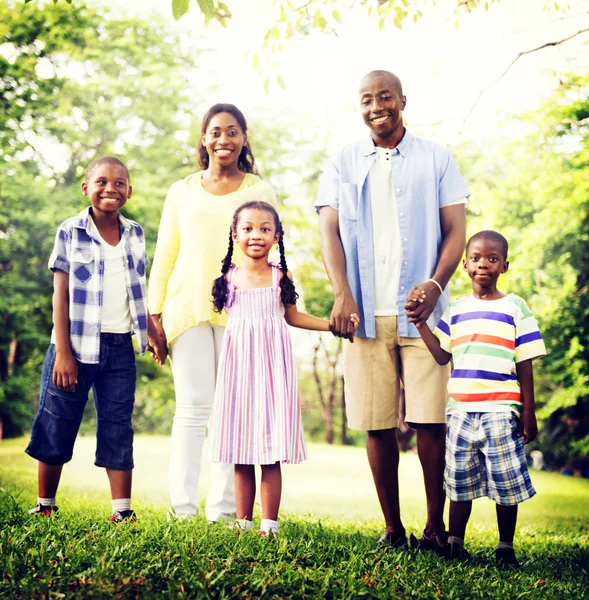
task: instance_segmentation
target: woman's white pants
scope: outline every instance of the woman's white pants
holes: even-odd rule
[[[206,430],[213,404],[217,369],[224,331],[224,327],[206,322],[190,328],[170,344],[170,354],[176,397],[176,408],[171,437],[169,484],[172,506],[177,516],[194,516],[198,510],[198,489]],[[235,514],[234,467],[230,464],[212,463],[210,473],[210,487],[205,510],[207,519],[213,522]]]

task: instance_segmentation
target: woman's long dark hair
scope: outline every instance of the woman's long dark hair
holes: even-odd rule
[[[269,212],[273,216],[276,230],[279,235],[278,243],[280,254],[280,269],[283,275],[280,281],[280,292],[282,304],[286,306],[295,304],[299,296],[295,289],[294,283],[287,275],[288,269],[285,257],[284,244],[283,239],[284,235],[284,231],[277,212],[274,207],[267,203],[262,201],[249,201],[238,207],[233,216],[231,227],[229,233],[229,241],[227,253],[222,262],[221,276],[214,281],[212,291],[214,310],[220,313],[226,304],[228,287],[226,277],[225,277],[231,266],[231,262],[233,251],[233,239],[232,234],[237,231],[237,226],[240,214],[243,210],[248,209],[261,210]]]
[[[201,136],[198,146],[199,164],[203,170],[208,169],[209,163],[209,156],[206,148],[202,142],[202,136],[205,135],[211,120],[216,114],[223,113],[229,113],[235,117],[243,133],[247,134],[247,124],[244,115],[235,105],[227,103],[219,103],[212,106],[203,117],[201,128]],[[238,158],[238,169],[242,172],[258,175],[255,165],[255,160],[248,140],[246,140]]]

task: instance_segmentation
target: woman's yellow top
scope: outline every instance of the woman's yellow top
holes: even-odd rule
[[[254,175],[247,173],[238,191],[220,196],[207,192],[202,185],[202,170],[172,184],[165,200],[148,288],[148,306],[150,314],[160,314],[168,344],[189,328],[208,321],[214,324],[225,325],[227,315],[214,312],[212,301],[212,283],[221,273],[221,263],[227,252],[229,240],[229,233],[234,212],[244,202],[255,200],[265,201],[277,208],[275,193],[271,186]],[[233,262],[240,262],[242,255],[241,250],[235,244]]]

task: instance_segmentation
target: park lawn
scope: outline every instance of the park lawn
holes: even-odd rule
[[[107,521],[110,507],[106,474],[93,466],[94,437],[79,437],[73,461],[66,466],[58,495],[60,514],[53,518],[29,518],[25,512],[36,500],[36,462],[23,453],[27,439],[0,441],[0,598],[364,598],[589,598],[589,481],[546,472],[531,473],[538,495],[521,506],[516,547],[523,568],[518,571],[501,572],[494,567],[493,552],[497,540],[494,505],[483,498],[475,503],[466,541],[472,558],[464,562],[449,562],[443,558],[410,550],[392,551],[378,546],[375,541],[382,529],[381,516],[363,449],[309,444],[309,460],[301,465],[285,466],[280,538],[276,541],[262,539],[252,532],[237,536],[220,525],[210,526],[202,515],[189,523],[166,520],[169,438],[137,435],[135,446],[134,505],[139,514],[139,523],[114,526]],[[413,453],[401,456],[400,470],[402,515],[408,531],[418,534],[423,525],[425,502],[418,459]],[[203,498],[208,486],[208,469],[205,464],[202,475]]]

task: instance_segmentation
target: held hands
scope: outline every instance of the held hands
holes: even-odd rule
[[[147,349],[152,355],[152,356],[160,366],[164,366],[168,353],[168,349],[166,336],[162,326],[158,315],[151,315],[148,320],[148,344]]]
[[[57,351],[55,363],[52,376],[53,383],[61,390],[68,392],[74,392],[76,384],[78,383],[78,369],[76,361],[71,351],[65,352],[61,352]]]
[[[413,287],[410,291],[407,298],[407,302],[404,306],[409,322],[414,324],[418,328],[427,320],[432,313],[441,294],[440,290],[434,282],[430,281],[426,281]]]
[[[521,415],[518,436],[523,438],[524,444],[528,444],[536,439],[538,432],[537,422],[535,412],[532,410],[527,410],[524,408]]]
[[[330,330],[334,336],[348,339],[353,343],[354,334],[358,327],[360,320],[357,307],[351,293],[348,293],[336,296],[330,319]]]

